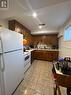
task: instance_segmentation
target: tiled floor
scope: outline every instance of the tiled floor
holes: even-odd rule
[[[44,61],[38,60],[40,61],[36,60],[35,60],[32,65],[25,74],[25,77],[23,81],[18,88],[14,94],[15,95],[53,95],[53,89],[54,83],[52,79],[52,63],[50,62]],[[65,93],[66,89],[61,87],[61,91],[62,95],[66,95],[66,91]]]

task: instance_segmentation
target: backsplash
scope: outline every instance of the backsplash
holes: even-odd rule
[[[51,35],[36,35],[34,36],[33,34],[32,39],[32,45],[36,48],[50,48],[57,49],[58,47],[58,39],[56,34],[54,35],[55,34]]]

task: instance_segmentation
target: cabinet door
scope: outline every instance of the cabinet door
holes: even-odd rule
[[[36,51],[34,51],[34,56],[33,54],[34,59],[39,59],[40,57],[40,52]]]
[[[37,59],[42,59],[42,55],[43,55],[41,51],[37,51]]]
[[[31,65],[34,60],[34,51],[31,51]]]
[[[47,51],[45,55],[46,58],[45,59],[49,61],[57,60],[58,56],[58,51]]]
[[[34,53],[32,55],[34,59],[46,60],[50,61],[57,60],[58,56],[58,51],[50,51],[40,50],[36,50],[32,52]]]
[[[50,51],[46,51],[45,58],[46,60],[51,61],[52,61],[52,52]]]
[[[54,51],[53,54],[53,60],[57,60],[58,58],[58,51]]]

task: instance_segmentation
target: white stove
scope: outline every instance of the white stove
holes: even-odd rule
[[[26,72],[30,66],[31,64],[31,52],[27,51],[28,52],[24,52],[24,72]]]

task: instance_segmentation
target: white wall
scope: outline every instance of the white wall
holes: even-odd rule
[[[3,28],[8,28],[8,21],[6,20],[1,20],[0,18],[0,26],[1,24]]]
[[[59,56],[64,58],[65,57],[71,57],[71,41],[64,41],[64,39],[62,35],[63,35],[65,27],[66,27],[71,24],[71,18],[60,28],[59,33]]]

